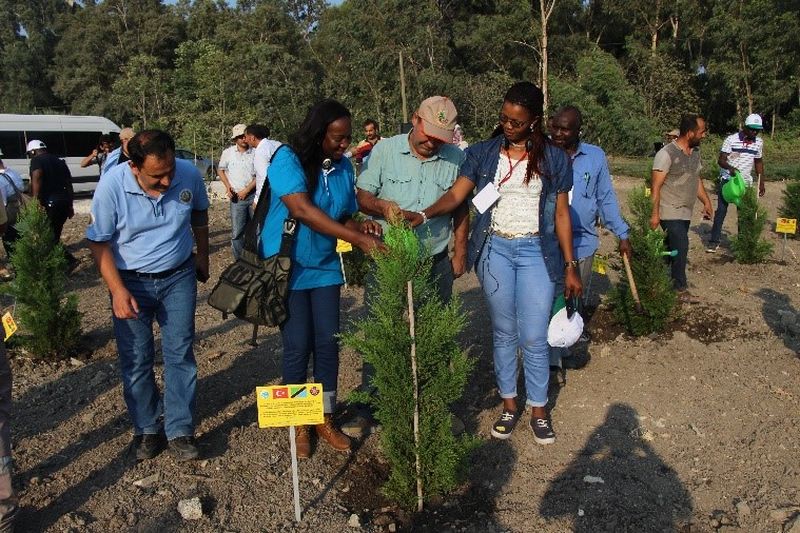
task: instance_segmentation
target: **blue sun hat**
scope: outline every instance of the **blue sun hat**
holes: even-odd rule
[[[747,186],[739,171],[737,170],[732,177],[722,186],[722,196],[727,203],[734,203],[738,208],[743,197]]]

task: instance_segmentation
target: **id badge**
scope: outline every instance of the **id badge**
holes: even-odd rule
[[[486,211],[499,200],[500,195],[494,183],[487,183],[487,185],[477,194],[473,197],[472,202],[478,212],[482,214]]]

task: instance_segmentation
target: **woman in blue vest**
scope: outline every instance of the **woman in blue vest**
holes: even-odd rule
[[[477,192],[473,202],[477,211],[468,244],[468,266],[475,268],[489,307],[493,330],[493,354],[496,379],[503,405],[502,412],[490,431],[495,438],[506,439],[510,436],[520,416],[517,405],[517,349],[522,351],[527,403],[531,412],[530,424],[536,443],[549,444],[555,440],[552,422],[546,410],[549,375],[549,350],[547,334],[556,281],[565,277],[565,297],[580,296],[581,286],[573,253],[568,193],[572,186],[572,172],[567,154],[549,142],[542,132],[543,95],[540,89],[530,82],[517,82],[507,91],[499,116],[499,125],[490,139],[468,147],[458,178],[449,192],[424,212],[428,219],[450,212],[467,199],[474,188]]]
[[[298,224],[292,256],[292,272],[289,284],[288,319],[280,326],[283,344],[282,374],[284,384],[307,383],[307,366],[313,352],[313,379],[323,385],[325,422],[315,427],[317,436],[339,451],[350,451],[351,440],[333,425],[332,414],[336,401],[339,359],[338,343],[340,288],[343,282],[338,255],[335,250],[337,238],[350,242],[368,253],[383,245],[374,235],[380,234],[380,226],[371,221],[357,222],[351,216],[357,212],[353,168],[344,154],[351,142],[352,129],[350,111],[335,100],[325,100],[313,106],[288,145],[278,149],[269,165],[267,178],[271,189],[269,210],[261,235],[261,255],[265,258],[278,253],[284,220],[292,217]],[[296,440],[298,457],[307,458],[311,453],[310,426],[297,428]]]

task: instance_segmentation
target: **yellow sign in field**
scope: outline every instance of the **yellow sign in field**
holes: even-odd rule
[[[777,218],[776,223],[776,232],[779,233],[795,234],[797,229],[797,219],[781,218]]]
[[[336,252],[341,253],[352,252],[353,248],[352,244],[346,241],[337,238]]]
[[[307,384],[272,386],[256,387],[256,397],[258,417],[259,428],[280,427],[320,424],[324,422],[323,407],[323,391],[321,383],[305,383]]]
[[[593,259],[592,270],[597,273],[601,275],[605,275],[607,270],[607,262],[606,258],[599,255],[595,255]]]
[[[18,328],[10,312],[6,312],[2,317],[3,327],[5,335],[3,340],[8,340],[17,330]]]

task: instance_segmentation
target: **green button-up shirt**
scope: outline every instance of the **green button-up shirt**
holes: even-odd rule
[[[382,199],[396,202],[402,209],[410,211],[420,211],[430,206],[444,194],[453,184],[458,176],[459,168],[465,157],[463,152],[453,144],[443,144],[437,154],[425,160],[420,159],[413,154],[410,147],[407,134],[401,134],[378,142],[373,149],[368,162],[357,180],[357,187]],[[452,216],[446,215],[432,219],[414,229],[432,256],[445,250],[452,235]],[[385,229],[387,222],[382,219],[376,219]]]

